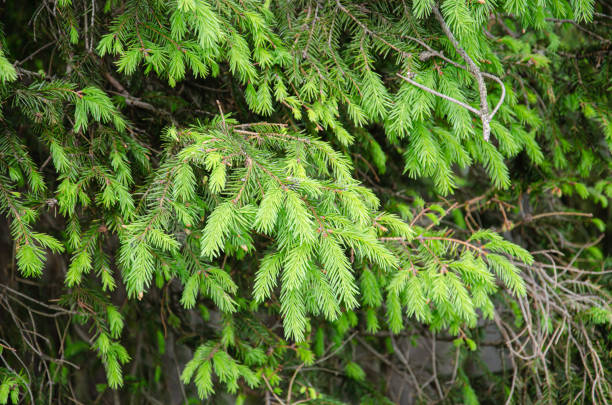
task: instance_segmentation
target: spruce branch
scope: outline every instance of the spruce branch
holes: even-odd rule
[[[480,108],[479,115],[481,119],[483,128],[483,137],[485,141],[489,141],[491,131],[490,124],[493,115],[489,113],[487,98],[487,89],[484,80],[483,75],[478,67],[473,60],[461,46],[445,21],[436,4],[432,9],[435,16],[442,28],[445,34],[450,41],[457,52],[465,61],[470,71],[476,79],[478,85],[480,97]],[[504,87],[502,83],[502,90]],[[497,108],[493,111],[496,112]]]
[[[408,71],[408,76],[404,76],[398,73],[397,76],[401,78],[411,84],[421,89],[437,96],[446,100],[454,103],[480,116],[481,115],[481,111],[467,104],[452,97],[446,95],[428,87],[417,82],[411,79],[410,76],[414,76],[414,73]]]
[[[609,293],[601,283],[610,273],[598,246],[609,224],[585,212],[573,212],[573,194],[585,200],[578,204],[606,204],[612,196],[606,157],[612,133],[608,95],[607,34],[609,8],[603,0],[572,0],[570,6],[543,10],[530,2],[512,1],[473,4],[460,0],[398,2],[312,1],[197,1],[151,2],[115,0],[113,11],[103,15],[99,0],[43,2],[32,19],[33,30],[41,29],[41,45],[21,47],[22,38],[0,32],[0,211],[13,244],[14,264],[5,272],[20,288],[9,290],[0,283],[0,307],[14,319],[22,341],[5,340],[0,326],[0,366],[0,404],[6,402],[7,386],[21,400],[32,398],[97,402],[111,394],[107,389],[93,398],[76,398],[71,383],[81,378],[64,357],[90,346],[98,356],[78,356],[80,371],[103,364],[110,390],[123,385],[124,364],[134,357],[130,374],[143,381],[143,392],[115,391],[115,403],[146,398],[159,403],[215,395],[251,396],[269,405],[341,400],[347,388],[356,401],[381,401],[398,393],[383,378],[389,376],[413,389],[415,401],[453,401],[474,402],[482,394],[515,401],[519,388],[536,381],[524,398],[548,396],[550,402],[585,400],[604,404],[611,388],[604,375],[610,364],[600,340],[612,321]],[[503,377],[510,392],[485,392],[480,383],[471,387],[461,356],[488,345],[505,349],[514,372]],[[27,298],[50,284],[26,279],[56,268],[68,270],[62,279],[69,288],[55,306]],[[140,306],[160,305],[162,319],[124,317],[104,297],[122,282],[130,299],[120,304],[127,315]],[[456,345],[453,373],[440,373],[442,341]],[[481,316],[498,325],[499,340],[481,339],[475,329]],[[405,346],[413,336],[430,355],[418,369]],[[509,176],[509,167],[518,164],[529,170],[521,152],[542,169],[537,176]],[[161,355],[154,359],[155,379],[142,367],[141,354],[151,349]],[[174,359],[178,342],[192,351],[193,359],[180,367]],[[60,343],[58,360],[43,353],[40,343]],[[542,199],[550,212],[534,213],[527,203]],[[553,388],[554,379],[563,369],[564,358],[568,384]],[[181,288],[180,308],[172,320],[170,305]],[[147,326],[153,333],[120,334],[125,321],[127,331]],[[598,229],[602,235],[587,244],[575,242]],[[481,165],[495,187],[470,167]],[[92,328],[87,334],[73,320],[85,319]],[[213,315],[220,328],[200,328]],[[14,26],[23,26],[25,13],[15,13]],[[122,113],[109,96],[120,95]],[[544,256],[546,263],[535,262],[532,255]],[[169,365],[174,375],[158,374]],[[553,32],[533,35],[544,27]],[[511,93],[514,80],[521,92]]]
[[[369,34],[380,41],[384,44],[390,48],[394,50],[404,57],[409,58],[411,54],[403,51],[383,38],[380,34],[372,30],[366,25],[362,22],[357,19],[348,9],[341,4],[340,0],[336,0],[337,5],[339,9],[350,17],[354,21],[363,29],[365,34]]]
[[[468,67],[457,62],[447,57],[440,51],[435,50],[422,40],[409,36],[405,37],[406,38],[417,43],[427,49],[419,55],[419,60],[424,61],[435,56],[460,69],[470,71]],[[495,81],[500,85],[501,93],[500,99],[492,111],[489,115],[490,119],[493,118],[505,100],[506,92],[505,86],[500,78],[495,75],[485,72],[480,71],[480,73],[483,77],[491,79]],[[480,116],[481,112],[477,110],[475,111],[470,110]]]

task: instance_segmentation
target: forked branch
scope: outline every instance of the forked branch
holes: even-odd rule
[[[437,5],[433,5],[433,11],[434,15],[440,24],[445,34],[451,42],[456,51],[463,58],[467,65],[468,69],[474,76],[477,82],[480,96],[480,109],[479,113],[482,123],[484,140],[488,141],[490,137],[490,122],[493,115],[503,100],[503,96],[500,101],[500,102],[492,114],[489,113],[487,98],[487,89],[484,80],[483,74],[473,60],[461,46],[448,26],[438,8]],[[505,89],[502,82],[501,84],[502,90],[502,95],[506,95],[504,93]]]

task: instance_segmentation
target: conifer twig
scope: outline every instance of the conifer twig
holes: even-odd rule
[[[410,36],[404,37],[417,43],[427,49],[427,52],[424,52],[419,55],[419,59],[423,61],[428,59],[433,56],[438,57],[450,64],[461,69],[469,71],[468,67],[457,62],[447,57],[441,52],[434,49],[424,42],[419,39]],[[501,90],[501,94],[500,99],[489,116],[491,120],[495,115],[503,103],[506,94],[506,90],[502,80],[498,77],[492,74],[485,72],[479,72],[483,77],[491,79],[497,82],[500,86]],[[480,116],[480,110],[476,113]]]
[[[419,83],[399,74],[397,76],[418,87],[423,90],[461,106],[467,109],[487,121],[486,126],[483,120],[483,137],[488,141],[490,133],[490,122],[502,105],[506,95],[506,90],[502,80],[498,77],[489,73],[480,71],[474,63],[474,65],[478,71],[478,76],[475,75],[479,85],[479,90],[481,97],[481,110],[472,107],[465,103],[436,91]],[[448,63],[458,68],[469,71],[474,74],[472,68],[458,63],[447,57],[441,52],[434,49],[420,39],[410,36],[401,36],[415,42],[424,47],[427,51],[420,54],[419,59],[424,61],[433,56],[439,57]],[[480,82],[478,77],[492,79],[500,85],[501,91],[501,95],[499,101],[490,113],[488,113],[487,95],[486,88],[484,81]],[[454,37],[449,36],[455,48],[462,56],[465,54],[464,60],[468,60],[473,61],[460,46]],[[443,27],[449,28],[442,19],[444,23]],[[484,102],[486,109],[482,108]],[[448,30],[449,34],[454,35]],[[459,50],[463,50],[463,54]],[[373,32],[369,30],[366,32]]]
[[[403,51],[396,46],[392,44],[386,40],[381,36],[372,30],[366,25],[360,21],[345,7],[341,4],[340,0],[336,0],[338,8],[346,14],[353,20],[363,29],[366,34],[369,34],[379,40],[387,46],[392,49],[399,53],[404,57],[409,57],[412,55]]]
[[[301,365],[297,367],[292,376],[289,383],[288,390],[287,398],[286,402],[287,404],[291,404],[291,400],[293,385],[296,378],[302,368],[304,367],[305,363],[302,363]]]
[[[557,24],[561,24],[568,23],[574,25],[578,29],[595,38],[603,43],[612,43],[612,41],[601,36],[596,33],[581,26],[578,22],[573,19],[564,19],[550,18],[546,18],[545,21],[551,22]]]
[[[108,72],[104,72],[104,76],[113,87],[117,90],[120,95],[124,97],[126,105],[131,106],[137,107],[151,111],[161,113],[165,113],[165,111],[159,110],[151,104],[143,101],[140,99],[130,95],[122,84]]]
[[[392,362],[377,351],[362,338],[356,335],[356,340],[372,354],[388,366],[395,372],[399,375],[407,382],[412,385],[413,381],[409,377],[409,375],[401,370],[401,369]]]
[[[414,381],[414,386],[419,396],[423,396],[423,392],[414,373],[406,356],[404,356],[403,352],[399,346],[394,338],[393,334],[391,334],[390,339],[392,346],[398,358],[402,363],[408,372],[410,376]]]
[[[488,141],[490,137],[490,122],[492,117],[489,113],[487,98],[487,91],[483,76],[480,70],[473,60],[461,46],[445,21],[436,4],[432,9],[435,16],[439,22],[445,34],[450,41],[457,52],[465,61],[469,69],[468,69],[475,77],[478,85],[480,97],[480,110],[479,115],[481,119],[483,128],[483,137],[485,141]],[[497,108],[493,111],[497,112]],[[502,84],[502,90],[504,87]]]
[[[500,99],[492,111],[489,115],[489,118],[492,119],[495,115],[503,103],[506,94],[506,90],[504,85],[501,79],[495,75],[485,72],[479,72],[483,77],[491,79],[495,81],[500,85],[501,93]],[[425,43],[416,39],[417,38],[411,38],[428,49],[429,55],[427,56],[436,56],[440,58],[458,68],[469,71],[469,68],[464,65],[458,63],[447,57],[441,52],[437,51],[430,47]],[[423,57],[420,58],[423,60]]]
[[[278,402],[279,404],[284,405],[284,402],[274,391],[265,375],[265,373],[262,373],[262,378],[264,381],[268,389],[268,392],[270,392]]]
[[[408,82],[413,85],[421,89],[437,96],[446,100],[454,103],[480,116],[481,115],[481,111],[461,101],[432,89],[413,80],[410,77],[404,76],[398,73],[397,76]],[[409,71],[409,75],[413,75],[413,73]]]

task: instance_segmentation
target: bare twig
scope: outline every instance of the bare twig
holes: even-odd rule
[[[301,369],[304,367],[305,363],[302,363],[294,372],[290,380],[288,388],[287,400],[286,401],[287,405],[291,405],[292,388],[295,380]]]
[[[268,393],[269,391],[274,397],[279,404],[284,405],[285,403],[274,391],[264,373],[262,373],[262,378],[264,381],[268,389]]]
[[[124,97],[127,106],[132,106],[144,109],[154,112],[159,112],[166,113],[163,111],[158,109],[149,103],[143,101],[138,98],[131,96],[120,82],[116,79],[109,73],[105,71],[104,75],[111,85],[117,90],[120,95]]]
[[[434,56],[442,59],[448,63],[458,68],[469,71],[468,67],[457,62],[447,57],[440,51],[438,51],[432,48],[426,43],[416,38],[410,36],[406,36],[406,38],[417,43],[427,49],[427,52],[421,53],[420,58],[422,60],[426,60],[426,59]],[[500,86],[501,90],[501,94],[500,99],[490,115],[491,120],[495,115],[503,103],[506,94],[506,90],[504,85],[500,78],[492,74],[485,72],[479,72],[483,77],[491,79],[497,82]],[[476,114],[480,116],[480,111],[477,110]]]
[[[478,114],[481,118],[483,129],[483,137],[485,141],[488,141],[490,137],[490,123],[492,116],[489,112],[487,97],[487,89],[485,84],[483,75],[478,67],[473,60],[461,46],[448,26],[438,8],[437,5],[433,5],[433,11],[434,15],[440,24],[445,34],[448,38],[459,55],[461,55],[467,65],[469,70],[474,76],[478,85],[480,97],[480,110]],[[504,89],[503,82],[502,84],[502,89]],[[497,108],[493,111],[496,112]]]
[[[411,84],[423,90],[442,98],[446,100],[454,103],[480,116],[481,112],[473,107],[463,102],[432,89],[413,80],[410,77],[404,76],[398,73],[397,76],[401,78]]]
[[[561,24],[568,23],[574,25],[578,29],[595,38],[603,43],[612,43],[610,39],[605,38],[592,31],[585,28],[579,23],[572,19],[561,19],[551,18],[547,18],[544,20],[557,24]]]

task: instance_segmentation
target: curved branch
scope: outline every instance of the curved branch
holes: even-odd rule
[[[485,141],[488,141],[490,137],[490,125],[491,117],[489,113],[487,98],[487,91],[483,76],[480,70],[473,60],[461,46],[445,21],[436,4],[434,5],[432,10],[436,18],[439,22],[443,31],[450,41],[457,52],[465,61],[468,67],[468,69],[475,77],[478,85],[480,97],[480,110],[479,114],[482,122],[483,130],[483,137]],[[498,105],[502,105],[499,102]]]
[[[424,42],[418,39],[413,37],[407,36],[406,38],[415,42],[427,49],[427,52],[423,52],[419,57],[422,61],[426,60],[431,57],[435,56],[440,58],[450,64],[461,69],[469,71],[469,68],[464,65],[460,64],[449,58],[445,56],[442,52],[434,50],[434,49]],[[485,72],[480,72],[483,77],[491,79],[495,81],[500,85],[501,91],[501,95],[500,99],[495,107],[491,113],[490,112],[489,118],[492,119],[502,105],[506,95],[506,90],[502,80],[498,77],[492,74]],[[479,110],[477,114],[481,114]]]
[[[482,112],[475,108],[463,102],[432,89],[415,81],[408,77],[402,75],[398,73],[397,76],[408,82],[413,85],[423,90],[449,101],[461,106],[476,114],[480,116]]]

